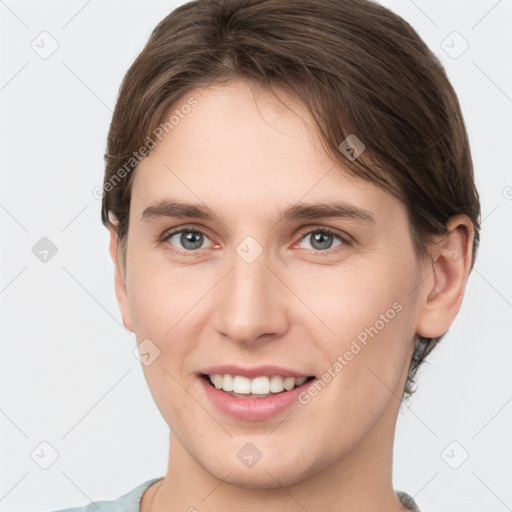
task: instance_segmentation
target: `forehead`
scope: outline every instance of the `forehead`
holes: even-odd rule
[[[193,150],[195,160],[208,161],[209,157],[215,156],[215,162],[209,162],[219,166],[230,167],[237,163],[242,171],[246,167],[260,162],[262,167],[271,159],[298,160],[304,157],[308,160],[325,161],[327,157],[321,147],[317,132],[306,108],[291,95],[278,88],[271,91],[263,87],[244,80],[235,80],[228,83],[197,89],[184,96],[171,107],[167,117],[173,117],[173,126],[165,142],[159,144],[152,153],[167,152],[172,151],[176,163],[180,162],[182,157],[188,157]],[[185,106],[191,102],[195,101],[195,106],[189,109]]]
[[[244,81],[235,81],[230,83],[192,91],[174,104],[167,117],[173,116],[173,125],[136,169],[132,188],[133,208],[141,211],[151,202],[164,199],[167,194],[191,202],[205,202],[248,213],[263,209],[270,211],[293,202],[344,201],[358,202],[361,207],[381,208],[380,214],[388,211],[396,199],[379,186],[351,175],[343,164],[330,158],[323,148],[315,125],[306,108],[283,90],[276,89],[278,98],[271,92]],[[194,104],[193,108],[183,107]]]

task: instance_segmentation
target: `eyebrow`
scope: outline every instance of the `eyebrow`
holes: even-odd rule
[[[368,211],[345,202],[327,201],[326,202],[309,204],[305,203],[299,203],[287,208],[280,213],[279,221],[285,220],[288,221],[327,218],[343,218],[361,220],[370,223],[375,223],[375,219],[372,213]],[[159,218],[192,218],[213,221],[224,222],[208,205],[188,203],[176,200],[166,199],[152,204],[145,208],[141,217],[141,221],[150,221]]]

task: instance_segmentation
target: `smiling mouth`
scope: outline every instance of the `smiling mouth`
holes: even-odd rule
[[[268,376],[259,376],[252,379],[242,376],[226,374],[200,374],[201,377],[212,387],[225,392],[230,395],[241,398],[265,398],[290,391],[297,388],[305,385],[316,377],[313,376],[296,378],[294,377],[283,377],[278,375]]]

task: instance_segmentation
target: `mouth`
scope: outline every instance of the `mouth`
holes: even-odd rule
[[[217,374],[200,374],[200,376],[208,385],[229,395],[239,398],[260,399],[267,398],[281,394],[285,394],[298,388],[307,386],[309,382],[316,378],[313,376],[302,376],[298,377],[275,375],[264,375],[251,378],[245,376],[228,374]]]

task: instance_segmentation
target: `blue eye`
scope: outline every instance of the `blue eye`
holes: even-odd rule
[[[180,253],[189,253],[194,254],[205,248],[204,245],[210,238],[201,230],[194,227],[183,227],[167,233],[162,236],[161,241],[165,243],[170,243],[173,251]],[[323,227],[318,227],[302,234],[299,244],[306,240],[310,239],[309,246],[304,249],[328,253],[332,250],[335,252],[336,248],[352,244],[350,238],[339,233],[329,228]]]
[[[310,249],[324,252],[328,250],[333,248],[333,241],[338,240],[338,243],[334,247],[334,248],[347,243],[346,239],[332,230],[325,228],[319,228],[303,234],[301,241],[305,240],[310,239]]]
[[[169,233],[164,236],[163,241],[169,241],[176,246],[178,241],[182,248],[178,247],[178,249],[184,252],[196,251],[196,250],[200,249],[206,238],[207,240],[208,238],[205,233],[196,229],[192,229],[187,228]],[[174,241],[173,239],[178,239]]]

